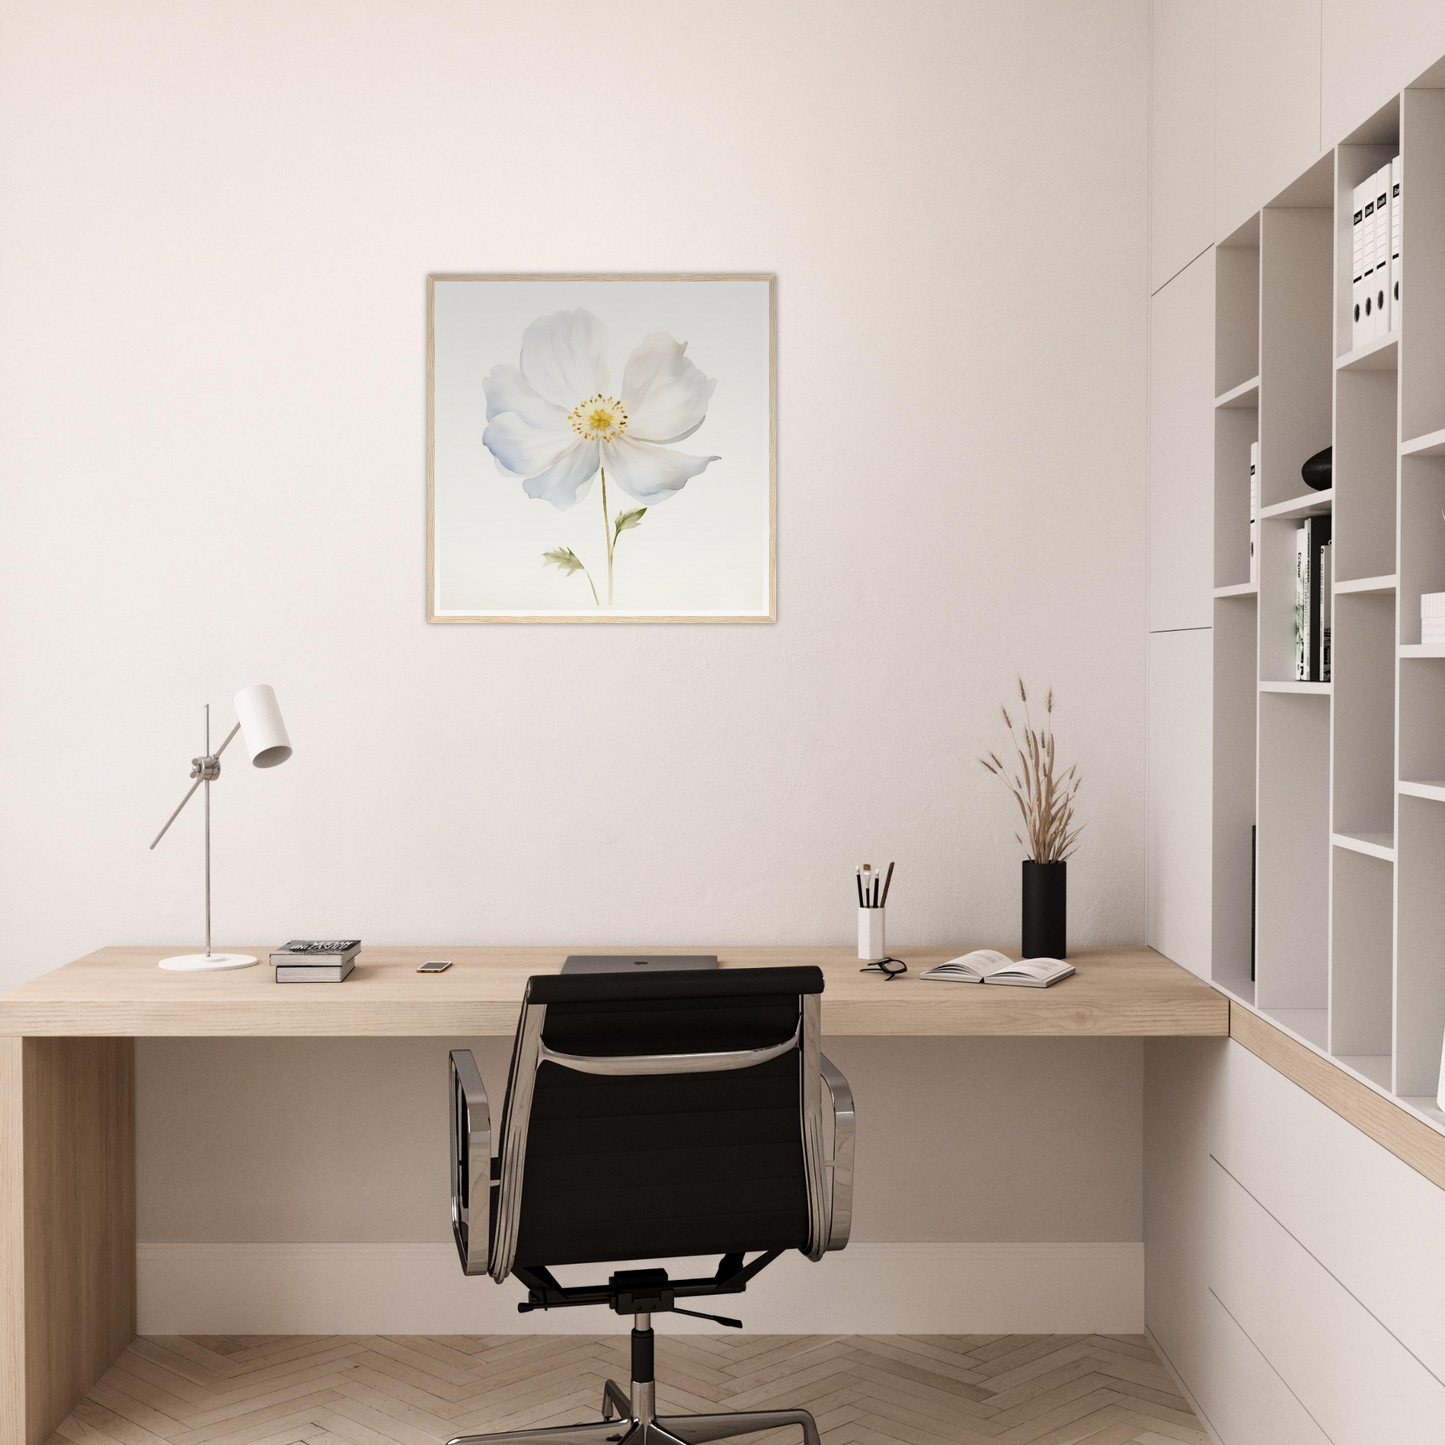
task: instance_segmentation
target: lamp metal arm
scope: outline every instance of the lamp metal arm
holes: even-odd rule
[[[149,846],[153,850],[203,782],[209,783],[220,776],[220,756],[241,728],[238,720],[215,753],[192,759],[192,770],[190,776],[195,780],[192,785]]]

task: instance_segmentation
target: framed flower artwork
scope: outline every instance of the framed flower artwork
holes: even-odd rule
[[[428,620],[432,622],[702,622],[775,620],[775,277],[768,275],[435,275],[428,278]]]

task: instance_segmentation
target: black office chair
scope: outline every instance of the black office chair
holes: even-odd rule
[[[519,1311],[599,1304],[633,1316],[630,1392],[607,1380],[600,1422],[457,1438],[450,1445],[695,1445],[789,1425],[800,1425],[806,1445],[820,1445],[815,1421],[804,1409],[657,1417],[651,1315],[670,1310],[741,1328],[740,1321],[680,1308],[678,1301],[739,1292],[771,1262],[792,1248],[815,1260],[847,1244],[851,1221],[854,1115],[849,1084],[819,1050],[822,973],[811,966],[686,972],[531,977],[514,1044],[497,1158],[493,1158],[488,1099],[470,1051],[451,1052],[453,1232],[465,1274],[515,1275],[529,1292]],[[713,1275],[675,1280],[657,1267],[616,1270],[605,1284],[562,1286],[550,1271],[555,1266],[720,1255]]]

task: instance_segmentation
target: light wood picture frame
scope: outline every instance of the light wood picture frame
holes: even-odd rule
[[[776,276],[771,274],[444,274],[427,277],[427,622],[770,622],[776,620]]]

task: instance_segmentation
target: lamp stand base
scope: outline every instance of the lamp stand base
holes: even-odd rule
[[[170,971],[216,971],[248,967],[256,964],[258,960],[255,956],[225,953],[173,956],[160,960],[158,967]]]

